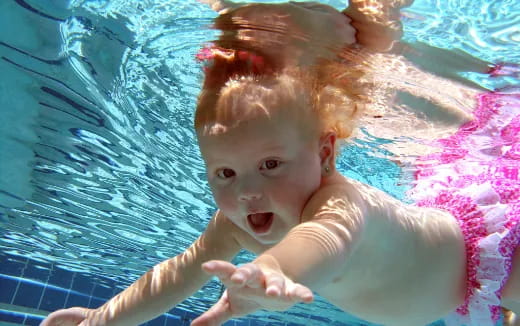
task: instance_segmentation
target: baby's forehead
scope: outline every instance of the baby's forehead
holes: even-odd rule
[[[297,113],[295,107],[281,106],[269,106],[258,103],[248,103],[243,105],[237,104],[236,109],[229,109],[236,112],[225,112],[214,120],[208,121],[197,129],[198,136],[214,136],[227,134],[231,134],[235,135],[239,132],[244,133],[250,130],[261,128],[266,134],[277,133],[290,129],[296,129],[300,130],[305,127],[299,123],[303,115]]]
[[[307,102],[308,96],[308,92],[302,82],[286,76],[279,76],[275,77],[256,79],[253,77],[231,80],[220,90],[220,100],[225,101],[230,98],[233,101],[248,102],[252,104],[261,104],[269,109],[273,108],[275,109],[281,106],[289,106],[294,103],[302,103]]]
[[[280,76],[260,77],[249,76],[230,80],[219,90],[213,93],[210,89],[204,93],[197,109],[195,125],[198,135],[214,135],[221,134],[242,125],[250,124],[259,119],[266,119],[283,122],[289,127],[296,127],[300,129],[316,129],[317,121],[318,120],[313,108],[310,94],[302,81],[287,75],[278,75]]]
[[[201,153],[204,159],[207,163],[212,163],[224,161],[239,155],[243,161],[258,161],[258,157],[263,157],[265,153],[271,153],[268,155],[282,155],[281,153],[289,153],[301,148],[299,144],[308,142],[310,133],[296,124],[293,120],[286,117],[268,117],[264,116],[255,119],[247,120],[233,126],[217,124],[208,125],[206,129],[198,132],[198,142]]]

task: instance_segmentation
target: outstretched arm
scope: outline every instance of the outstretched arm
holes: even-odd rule
[[[364,210],[355,199],[350,198],[348,186],[344,185],[335,185],[320,189],[307,204],[302,217],[303,222],[292,229],[282,241],[258,257],[254,262],[263,268],[279,271],[292,280],[318,291],[322,286],[327,285],[335,278],[343,274],[344,267],[356,245],[363,229],[364,221]]]
[[[58,311],[51,314],[43,321],[42,326],[65,325],[137,325],[153,318],[167,311],[199,289],[210,278],[207,274],[202,272],[200,267],[203,262],[212,259],[230,260],[241,248],[231,237],[222,237],[222,234],[230,234],[230,229],[234,227],[229,220],[222,215],[217,213],[210,222],[205,232],[183,253],[159,264],[145,274],[132,285],[97,309],[72,308]]]
[[[212,261],[202,265],[205,271],[220,278],[227,288],[220,300],[208,311],[194,321],[193,326],[219,325],[230,318],[247,314],[258,309],[277,310],[284,310],[299,302],[310,303],[313,299],[312,289],[319,291],[321,287],[330,284],[334,278],[343,274],[345,264],[359,237],[362,221],[360,210],[340,196],[336,196],[337,193],[345,193],[344,189],[339,190],[331,188],[315,195],[308,205],[316,207],[319,202],[324,203],[316,209],[305,210],[312,216],[310,220],[293,228],[282,241],[262,254],[251,263],[238,267],[226,262]]]

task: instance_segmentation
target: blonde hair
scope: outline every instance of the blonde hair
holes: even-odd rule
[[[220,124],[224,121],[229,124],[250,113],[251,108],[259,109],[268,113],[272,108],[281,104],[288,106],[292,103],[299,101],[302,119],[308,122],[312,121],[313,126],[319,133],[334,132],[338,139],[346,139],[351,136],[355,127],[357,118],[362,114],[367,98],[363,94],[367,87],[362,78],[365,73],[361,65],[342,62],[323,62],[311,67],[287,67],[278,70],[269,68],[268,62],[263,60],[263,72],[255,71],[250,62],[246,63],[238,57],[237,51],[227,50],[223,53],[219,50],[215,50],[211,65],[206,67],[204,85],[199,97],[195,117],[195,127],[198,131],[209,125]],[[237,103],[247,103],[246,107]]]

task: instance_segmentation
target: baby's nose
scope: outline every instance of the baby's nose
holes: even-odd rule
[[[257,191],[248,191],[246,192],[242,192],[239,196],[239,200],[242,201],[248,201],[259,200],[263,197],[262,196],[261,192]]]
[[[262,179],[254,175],[253,176],[249,176],[241,178],[236,184],[237,188],[236,189],[239,201],[256,201],[262,199],[264,191],[264,183]]]

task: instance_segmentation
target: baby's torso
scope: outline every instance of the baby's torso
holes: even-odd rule
[[[332,282],[318,289],[313,289],[332,303],[351,314],[366,320],[387,325],[411,326],[424,325],[452,311],[463,302],[465,281],[465,253],[462,235],[454,218],[447,213],[442,211],[405,205],[376,189],[345,178],[338,190],[344,192],[339,197],[358,202],[363,214],[363,226],[358,240],[343,269]],[[258,254],[270,248],[244,234],[239,240],[245,248]]]
[[[464,300],[465,280],[465,253],[462,235],[454,218],[445,212],[404,205],[381,191],[354,181],[346,180],[350,198],[360,197],[361,201],[366,203],[364,210],[364,228],[361,236],[345,267],[341,277],[318,291],[321,295],[345,310],[361,318],[387,325],[424,325],[454,310]]]

